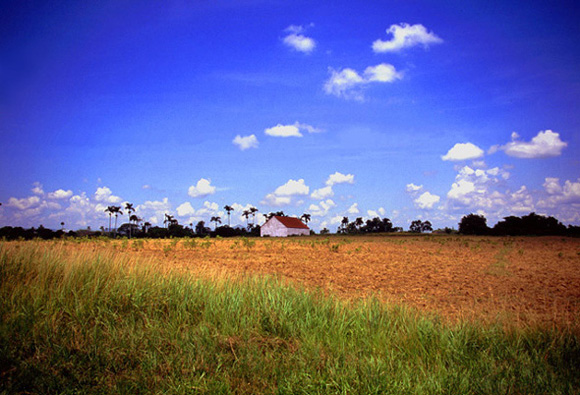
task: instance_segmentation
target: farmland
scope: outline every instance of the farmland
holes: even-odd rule
[[[339,236],[279,239],[207,239],[130,241],[126,240],[100,244],[91,248],[112,249],[119,253],[145,258],[153,262],[161,269],[191,272],[198,276],[219,275],[271,275],[336,294],[343,298],[354,298],[372,295],[386,301],[406,304],[424,311],[433,312],[450,321],[471,319],[487,322],[502,321],[507,324],[530,324],[576,326],[580,317],[580,239],[552,237],[539,238],[422,236],[343,237]]]
[[[376,393],[578,393],[580,357],[579,328],[580,240],[568,238],[502,238],[402,235],[367,237],[330,236],[281,239],[230,239],[114,240],[110,239],[0,242],[0,392],[17,393]]]

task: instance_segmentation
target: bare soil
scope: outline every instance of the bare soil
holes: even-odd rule
[[[493,237],[423,236],[389,236],[371,237],[306,237],[283,239],[232,239],[210,240],[196,239],[196,246],[192,246],[183,241],[148,241],[140,248],[125,244],[124,250],[150,257],[158,266],[205,275],[267,274],[334,293],[344,298],[360,298],[372,294],[383,300],[408,305],[423,311],[432,312],[449,321],[474,320],[486,323],[499,322],[509,325],[528,325],[580,327],[580,239],[557,237],[501,238]]]

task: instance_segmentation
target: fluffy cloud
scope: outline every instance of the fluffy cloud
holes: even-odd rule
[[[414,201],[416,207],[422,209],[431,209],[434,205],[440,201],[440,196],[429,193],[431,192],[426,191],[417,198]]]
[[[520,193],[510,193],[509,190],[501,192],[497,188],[502,185],[504,181],[508,179],[510,175],[507,171],[496,167],[488,170],[478,169],[474,169],[468,166],[464,166],[459,171],[453,184],[447,195],[448,200],[447,205],[447,209],[454,210],[465,211],[466,208],[470,210],[479,210],[500,216],[504,213],[509,214],[512,207],[519,207],[527,204],[524,194],[525,190],[520,190]]]
[[[580,177],[576,182],[568,180],[565,181],[563,187],[560,183],[559,178],[545,178],[544,187],[549,196],[537,203],[540,207],[553,208],[561,204],[576,205],[580,205]]]
[[[181,217],[190,216],[194,214],[195,212],[194,208],[192,206],[189,202],[185,202],[176,208],[177,215]]]
[[[458,161],[481,158],[485,153],[482,149],[471,143],[457,143],[447,152],[448,153],[440,158],[445,161]]]
[[[287,183],[279,187],[275,190],[274,194],[278,196],[309,195],[309,187],[304,183],[304,179],[294,180],[290,179]]]
[[[374,210],[367,210],[367,215],[372,218],[385,216],[386,212],[386,210],[382,207],[378,208],[380,209]]]
[[[310,205],[308,211],[314,216],[322,217],[327,215],[330,209],[331,209],[337,206],[336,205],[334,201],[330,199],[329,199],[321,201],[318,205],[312,204]]]
[[[211,185],[211,180],[206,179],[202,177],[195,186],[190,186],[188,190],[188,195],[194,198],[203,197],[214,194],[216,189],[217,188]]]
[[[358,207],[358,203],[354,203],[348,208],[347,213],[352,214],[356,214],[360,213],[360,211]]]
[[[161,224],[163,220],[164,214],[171,212],[171,205],[168,200],[168,198],[164,198],[160,201],[146,201],[145,203],[141,204],[136,207],[136,211],[140,217],[144,218],[146,222],[150,222],[153,225]]]
[[[122,198],[119,197],[112,194],[112,191],[107,187],[99,187],[96,191],[94,195],[96,201],[99,202],[107,203],[112,204],[117,204],[121,202]]]
[[[287,183],[278,187],[273,193],[267,194],[265,198],[261,202],[262,205],[276,206],[276,207],[289,205],[293,203],[292,197],[297,196],[309,195],[310,188],[305,184],[304,179],[294,180],[290,179]]]
[[[325,198],[334,196],[334,193],[332,189],[332,186],[328,186],[318,189],[316,189],[310,196],[314,199],[320,200],[325,199]]]
[[[266,196],[260,203],[264,205],[273,206],[277,207],[286,206],[291,204],[292,200],[290,196],[278,196],[272,193],[266,195]]]
[[[370,83],[389,83],[399,79],[403,78],[403,74],[396,71],[395,67],[389,64],[382,63],[376,66],[370,66],[365,69],[363,76],[359,75],[358,72],[350,68],[346,68],[339,71],[332,69],[329,70],[331,75],[324,85],[325,92],[334,96],[357,100],[363,100],[364,98],[359,88]]]
[[[412,183],[406,185],[406,192],[410,194],[414,194],[420,191],[423,187],[422,185],[416,185]]]
[[[302,124],[298,122],[290,125],[286,125],[278,124],[273,127],[265,129],[265,134],[270,136],[277,137],[304,137],[300,130],[310,133],[316,133],[321,131],[321,130],[312,126],[307,124]]]
[[[243,136],[237,135],[232,141],[233,144],[238,146],[242,151],[251,148],[258,148],[259,144],[258,140],[254,134],[251,135],[242,137]]]
[[[62,189],[59,189],[55,191],[48,194],[48,198],[51,199],[65,199],[70,198],[73,194],[74,193],[70,190],[66,191]]]
[[[16,208],[20,210],[25,210],[35,206],[39,205],[40,201],[41,201],[39,197],[37,196],[33,196],[25,198],[19,199],[13,197],[9,198],[7,205],[10,207],[12,207]]]
[[[504,151],[507,155],[519,158],[539,158],[552,157],[561,155],[562,150],[567,146],[567,143],[562,141],[559,134],[550,130],[540,131],[530,142],[518,141],[519,135],[515,132],[512,133],[512,142],[508,143],[503,146],[499,147],[499,149]]]
[[[285,31],[289,34],[284,37],[283,42],[288,46],[299,52],[308,53],[312,52],[316,46],[316,42],[311,38],[307,37],[300,33],[304,33],[304,28],[301,26],[290,25]]]
[[[33,185],[32,192],[35,194],[40,195],[44,195],[44,192],[42,184],[38,183],[40,182],[35,182]]]
[[[444,41],[432,32],[428,32],[424,26],[420,24],[411,25],[404,23],[399,25],[393,24],[385,31],[393,36],[389,41],[384,41],[380,39],[374,41],[372,47],[374,52],[378,53],[398,51],[402,49],[412,47],[418,45],[422,45],[427,48],[429,44],[438,44]]]
[[[345,183],[352,184],[354,183],[354,175],[350,174],[345,175],[339,172],[335,172],[334,174],[330,175],[326,182],[327,187],[328,186],[332,186],[337,184],[341,184]]]

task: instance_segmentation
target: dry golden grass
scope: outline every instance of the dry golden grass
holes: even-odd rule
[[[580,322],[580,239],[556,237],[522,238],[435,236],[404,236],[348,237],[333,236],[280,239],[120,240],[112,242],[76,244],[66,242],[66,248],[119,254],[149,260],[160,273],[177,270],[205,277],[215,277],[249,275],[270,275],[334,293],[345,298],[358,298],[373,294],[384,300],[410,305],[426,312],[435,312],[448,321],[473,320],[490,323],[499,321],[508,325],[528,325],[578,327]]]

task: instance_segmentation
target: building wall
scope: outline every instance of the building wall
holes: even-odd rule
[[[269,221],[261,227],[261,236],[280,237],[288,237],[288,229],[284,225],[274,218]]]
[[[309,229],[291,228],[287,228],[288,237],[289,236],[299,235],[298,236],[306,235],[306,236],[310,234],[310,233]]]
[[[309,235],[310,233],[309,229],[288,228],[276,219],[274,218],[261,227],[260,233],[262,237],[266,236],[275,237],[284,237],[298,235]]]

